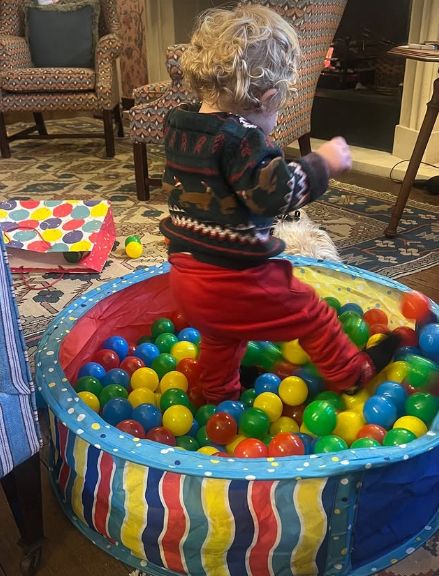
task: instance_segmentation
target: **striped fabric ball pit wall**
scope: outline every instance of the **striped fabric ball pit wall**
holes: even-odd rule
[[[53,321],[42,339],[37,357],[37,384],[49,406],[52,447],[50,476],[64,512],[89,539],[119,559],[153,576],[185,574],[195,576],[368,576],[404,558],[428,539],[439,527],[439,416],[427,434],[407,445],[393,448],[364,449],[298,457],[250,460],[216,458],[134,438],[111,427],[79,400],[69,383],[106,337],[117,332],[133,341],[144,333],[154,319],[174,311],[168,289],[166,264],[134,272],[78,298]],[[322,296],[337,296],[342,302],[353,301],[367,309],[378,303],[389,314],[393,328],[406,322],[399,313],[399,294],[408,289],[399,283],[351,267],[294,257],[295,274],[312,284]]]

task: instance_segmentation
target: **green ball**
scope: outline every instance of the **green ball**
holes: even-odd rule
[[[252,407],[250,408],[246,408],[242,414],[239,423],[239,432],[245,436],[259,439],[265,436],[268,432],[270,424],[270,421],[266,413],[262,410],[257,408]]]
[[[66,261],[70,263],[77,263],[81,261],[88,252],[84,252],[78,251],[80,252],[63,252],[63,256]]]
[[[323,298],[329,306],[335,310],[337,312],[337,314],[341,307],[341,303],[340,302],[337,298],[329,296],[330,297],[327,297]]]
[[[179,447],[189,451],[196,451],[200,447],[199,443],[196,439],[192,437],[187,435],[182,435],[184,436],[180,436],[176,437],[176,445]]]
[[[168,318],[163,317],[154,321],[151,327],[151,333],[154,339],[158,337],[161,333],[175,333],[175,328],[173,322]]]
[[[187,395],[183,390],[175,388],[170,388],[163,393],[160,398],[160,409],[163,413],[170,407],[176,405],[182,405],[188,407],[190,403],[189,399]]]
[[[320,438],[315,442],[314,447],[314,453],[325,453],[336,452],[347,449],[348,447],[347,443],[341,438],[337,436],[333,435],[325,435]]]
[[[283,357],[281,351],[278,346],[270,342],[264,342],[259,344],[259,352],[256,364],[265,370],[271,370],[273,366],[276,362],[281,361]]]
[[[215,405],[211,404],[206,404],[200,407],[199,407],[197,411],[196,410],[195,418],[198,423],[200,426],[204,426],[212,415],[215,413],[216,407]]]
[[[265,434],[261,439],[263,443],[267,445],[268,446],[273,438],[274,438],[274,436],[270,434]]]
[[[405,356],[405,360],[408,364],[407,380],[409,384],[415,388],[426,386],[429,384],[432,378],[437,372],[437,365],[432,361],[424,357],[412,354]]]
[[[153,338],[150,336],[144,335],[137,340],[136,345],[139,345],[143,343],[149,343],[153,341]]]
[[[361,349],[365,346],[370,336],[370,331],[366,322],[357,314],[351,311],[346,311],[340,315],[339,319],[342,324],[343,330],[345,333],[356,346]]]
[[[124,386],[117,384],[111,384],[104,387],[99,397],[101,408],[103,408],[108,401],[115,398],[127,398],[128,394],[127,390]]]
[[[356,440],[352,443],[350,447],[353,449],[358,448],[368,448],[377,447],[381,446],[379,442],[376,439],[364,437]]]
[[[305,409],[303,415],[303,421],[310,432],[318,436],[328,436],[334,429],[336,427],[337,421],[336,409],[332,404],[327,401],[321,400],[313,400]]]
[[[247,345],[246,351],[242,359],[241,364],[244,366],[256,366],[260,353],[260,351],[258,343],[254,341],[249,341]]]
[[[333,405],[337,411],[341,411],[345,409],[345,404],[343,399],[340,395],[335,392],[327,390],[319,393],[314,400],[319,400],[326,401]]]
[[[243,392],[242,393],[240,397],[240,401],[244,404],[244,407],[248,408],[253,406],[254,401],[257,395],[256,390],[253,388],[249,388],[251,389],[247,389]]]
[[[205,425],[201,426],[200,427],[196,433],[196,439],[199,444],[200,447],[205,446],[211,445],[212,443],[207,434]]]
[[[75,387],[75,391],[78,393],[84,391],[90,392],[94,394],[99,398],[100,395],[103,389],[103,387],[99,380],[94,377],[90,376],[83,376],[76,381]]]
[[[383,442],[383,446],[397,446],[408,443],[416,439],[415,434],[408,430],[403,428],[395,428],[388,431],[384,438]]]
[[[175,370],[177,363],[175,359],[171,354],[167,353],[162,353],[152,361],[151,368],[156,372],[160,379],[168,372]]]
[[[418,417],[420,419],[429,427],[430,427],[439,409],[439,402],[437,398],[431,394],[422,392],[417,392],[408,397],[405,403],[405,411],[407,415]]]
[[[157,347],[161,353],[169,353],[173,345],[179,341],[176,335],[172,333],[160,333],[155,340],[154,343]]]
[[[141,238],[137,235],[131,235],[127,237],[125,241],[125,248],[130,242],[141,243]]]

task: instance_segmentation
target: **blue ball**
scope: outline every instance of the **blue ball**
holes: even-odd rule
[[[397,350],[394,357],[394,361],[400,360],[404,360],[407,355],[422,355],[422,354],[421,350],[417,347],[413,346],[403,346]]]
[[[145,403],[139,405],[133,410],[132,414],[132,418],[137,421],[142,425],[146,432],[155,427],[161,426],[162,422],[162,415],[160,411],[157,407],[152,404]]]
[[[313,453],[313,449],[315,442],[317,439],[312,437],[311,435],[304,433],[298,432],[294,434],[299,437],[302,441],[304,445],[305,452],[305,456]]]
[[[354,312],[357,314],[361,317],[362,317],[364,313],[362,307],[355,303],[347,303],[340,307],[340,308],[338,312],[338,316],[339,316],[344,312],[349,311]]]
[[[214,413],[222,412],[226,413],[233,417],[238,424],[242,415],[244,411],[244,406],[242,402],[230,400],[226,400],[217,405]]]
[[[363,410],[364,418],[368,424],[377,424],[387,429],[391,428],[398,416],[397,412],[397,408],[393,402],[382,396],[374,395],[365,402]]]
[[[158,348],[155,344],[146,342],[141,344],[137,346],[133,354],[135,356],[141,359],[147,367],[151,367],[153,360],[159,356],[160,352]]]
[[[106,372],[104,368],[101,364],[94,362],[88,362],[81,367],[78,373],[78,379],[84,376],[91,376],[99,380],[100,380],[105,376]]]
[[[258,376],[255,381],[254,387],[257,395],[258,395],[264,392],[272,392],[276,394],[278,391],[279,385],[281,381],[281,378],[275,374],[267,372]]]
[[[192,327],[187,327],[178,332],[177,336],[179,340],[182,340],[191,342],[195,344],[199,344],[201,337],[200,332],[196,329]]]
[[[192,425],[190,429],[187,434],[188,435],[192,437],[196,437],[196,435],[200,427],[200,426],[197,420],[194,417]]]
[[[106,403],[103,408],[102,413],[103,419],[108,423],[116,427],[121,421],[132,418],[132,414],[133,410],[131,405],[127,399],[123,398],[113,398]]]
[[[416,321],[415,329],[417,333],[418,332],[425,326],[429,324],[435,324],[439,323],[439,317],[431,310],[427,312],[427,314],[420,320]]]
[[[324,382],[322,378],[314,373],[313,369],[307,366],[303,366],[294,372],[294,375],[299,377],[303,379],[306,383],[308,388],[309,394],[308,398],[311,399],[317,396],[324,388]]]
[[[392,402],[396,406],[397,410],[399,416],[403,415],[405,411],[405,402],[408,396],[407,391],[398,383],[390,381],[386,381],[379,386],[376,390],[376,395],[386,398]]]
[[[434,361],[439,362],[439,323],[432,323],[428,324],[421,328],[419,335],[419,345],[421,349],[425,356]]]
[[[105,349],[110,349],[114,351],[118,354],[119,358],[121,361],[126,357],[128,353],[129,347],[128,343],[125,338],[120,336],[116,335],[108,338],[104,341],[101,347]]]
[[[124,370],[119,368],[115,368],[108,371],[101,380],[101,385],[106,386],[113,384],[118,384],[122,386],[128,390],[130,383],[130,375]]]

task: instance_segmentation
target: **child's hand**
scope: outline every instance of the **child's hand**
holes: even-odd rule
[[[350,149],[343,137],[335,137],[321,146],[317,151],[317,152],[326,162],[330,176],[336,176],[351,168],[352,164],[352,159]]]

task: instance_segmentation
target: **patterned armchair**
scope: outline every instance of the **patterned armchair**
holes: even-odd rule
[[[21,138],[32,138],[39,137],[33,134],[36,130],[41,138],[54,138],[58,135],[48,135],[42,113],[49,111],[90,111],[102,114],[107,157],[114,157],[113,115],[118,127],[118,135],[123,137],[123,129],[120,107],[115,62],[121,51],[121,42],[119,34],[119,24],[116,11],[116,0],[100,0],[99,35],[95,52],[95,68],[45,68],[33,66],[29,48],[25,38],[24,8],[26,0],[1,0],[0,5],[0,151],[3,158],[11,157],[9,142]],[[8,137],[4,114],[10,112],[26,112],[33,112],[36,125]],[[92,137],[103,137],[102,133],[93,133],[86,135]],[[80,137],[76,134],[63,134],[62,137]],[[59,0],[60,3],[66,3],[72,0]]]
[[[310,152],[311,111],[317,82],[323,66],[324,59],[345,9],[347,0],[243,0],[238,4],[263,4],[275,10],[293,24],[299,34],[303,57],[300,66],[297,97],[292,98],[279,115],[278,123],[272,135],[281,147],[285,147],[295,141],[299,141],[300,150],[303,155]],[[136,177],[137,194],[139,199],[149,200],[149,185],[159,182],[148,178],[146,150],[146,144],[159,143],[162,139],[162,122],[167,111],[189,96],[182,86],[182,79],[179,70],[178,58],[184,48],[184,44],[168,49],[168,68],[172,78],[171,82],[145,86],[135,90],[135,106],[130,112],[130,131],[134,146],[134,158]],[[173,59],[171,64],[169,58],[171,54]]]

